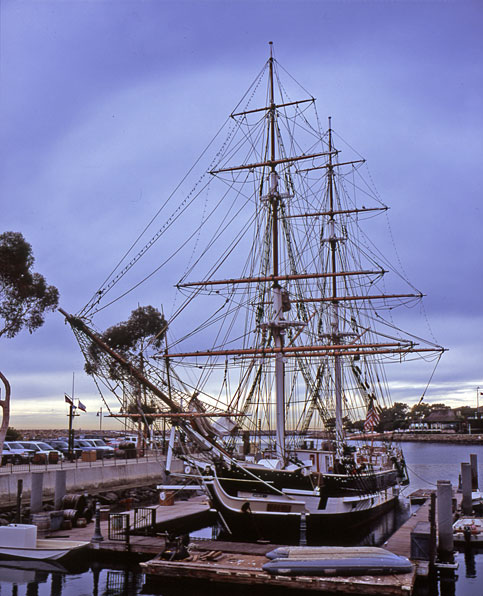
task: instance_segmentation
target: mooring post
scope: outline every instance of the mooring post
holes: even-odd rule
[[[104,537],[102,536],[100,522],[101,515],[100,512],[100,503],[96,501],[95,522],[95,531],[93,537],[91,538],[91,542],[100,542],[104,541]]]
[[[437,537],[436,514],[436,494],[433,490],[430,495],[430,503],[429,514],[428,518],[430,525],[430,531],[429,554],[429,562],[431,567],[433,568],[436,561],[437,545]]]
[[[461,507],[463,514],[468,515],[472,515],[472,483],[471,464],[466,462],[461,463],[462,492],[463,496],[462,499]]]
[[[479,485],[478,472],[478,461],[477,454],[470,454],[470,459],[472,478],[472,490],[474,491],[478,490]]]
[[[22,502],[23,484],[23,479],[19,479],[17,482],[17,490],[16,511],[16,524],[20,524],[22,520],[21,517],[21,506]]]
[[[452,493],[452,486],[450,481],[437,480],[437,502],[439,546],[439,554],[450,554],[453,550],[453,530]]]
[[[54,505],[55,509],[58,510],[61,508],[62,500],[66,493],[66,470],[56,470],[55,477],[55,482]]]
[[[33,472],[31,475],[31,490],[30,507],[31,513],[38,513],[42,508],[43,479],[43,472]]]

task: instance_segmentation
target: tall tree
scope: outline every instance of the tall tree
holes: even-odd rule
[[[134,362],[142,372],[145,367],[145,363],[151,352],[156,352],[160,349],[168,327],[166,320],[160,312],[152,306],[141,306],[131,312],[129,319],[109,328],[100,336],[102,341],[129,361]],[[131,385],[133,397],[131,403],[127,404],[127,413],[141,415],[140,424],[144,425],[144,437],[148,432],[148,427],[154,419],[148,415],[159,410],[154,403],[149,403],[142,387],[133,379],[126,375],[125,369],[110,360],[108,364],[103,360],[103,351],[96,343],[92,343],[89,348],[88,360],[85,366],[86,372],[91,375],[105,374],[114,380],[126,382]]]
[[[0,337],[5,336],[13,339],[24,327],[31,333],[43,325],[46,312],[54,310],[58,304],[59,295],[56,287],[47,285],[45,278],[41,274],[31,271],[35,261],[31,245],[26,241],[21,233],[15,232],[6,232],[0,235]],[[0,370],[0,379],[4,385],[5,395],[0,401],[0,406],[2,410],[2,422],[0,426],[0,459],[9,422],[11,389],[8,380]]]

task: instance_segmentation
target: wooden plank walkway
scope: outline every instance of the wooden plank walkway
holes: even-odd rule
[[[398,596],[412,594],[415,573],[392,575],[370,576],[297,576],[270,575],[261,568],[268,560],[264,555],[249,553],[253,545],[244,544],[245,552],[240,552],[244,547],[239,543],[236,553],[222,551],[199,551],[199,546],[191,552],[190,560],[174,561],[165,561],[158,558],[140,564],[145,572],[154,577],[186,578],[207,582],[225,584],[230,583],[322,592],[378,596]],[[274,544],[266,549],[271,550]]]
[[[429,518],[429,514],[430,500],[428,499],[383,545],[386,549],[398,555],[410,558],[411,552],[411,533],[415,527],[420,522],[427,522]]]
[[[90,548],[104,553],[113,552],[126,552],[137,553],[142,556],[147,555],[155,556],[165,548],[165,539],[163,535],[153,536],[130,535],[129,542],[129,547],[124,540],[108,540],[108,520],[100,521],[101,536],[105,539],[101,542],[91,542]],[[189,501],[182,501],[170,506],[157,505],[155,516],[157,528],[172,524],[180,524],[188,519],[208,513],[210,509],[208,504],[204,502],[202,498],[195,498]],[[48,536],[52,538],[63,538],[90,542],[94,534],[96,524],[92,523],[83,528],[73,528],[69,530],[61,530],[49,533]],[[134,525],[134,510],[122,512],[129,515],[130,528]]]
[[[138,559],[152,559],[141,564],[145,572],[153,579],[166,577],[225,584],[231,583],[323,592],[379,596],[405,596],[412,593],[417,570],[407,574],[371,576],[300,576],[290,577],[279,575],[271,575],[263,571],[262,567],[267,561],[265,554],[278,545],[238,543],[207,540],[198,540],[190,543],[190,558],[180,561],[165,561],[160,558],[160,553],[165,549],[165,535],[147,536],[130,535],[129,546],[123,541],[108,540],[108,521],[101,521],[100,525],[103,542],[91,542],[90,549],[103,557],[121,556],[122,552]],[[209,505],[203,501],[203,497],[197,497],[188,501],[178,502],[171,506],[155,506],[157,526],[167,523],[178,524],[190,516],[206,513],[209,509]],[[85,527],[51,532],[48,537],[91,541],[96,526],[92,523]],[[406,556],[409,551],[410,530],[406,530],[398,537],[399,530],[391,539],[394,547],[384,546],[393,552]],[[428,515],[423,512],[408,520],[415,525],[421,516]],[[129,514],[130,526],[134,524],[134,511],[123,512]]]

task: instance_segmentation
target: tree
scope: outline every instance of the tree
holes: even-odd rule
[[[6,232],[0,235],[0,337],[4,335],[10,338],[14,337],[25,327],[31,333],[43,325],[46,312],[54,310],[58,304],[58,291],[56,287],[47,285],[45,278],[38,273],[32,272],[34,258],[31,246],[19,232]]]
[[[24,327],[31,333],[43,325],[46,312],[55,310],[58,304],[59,294],[57,288],[53,286],[48,286],[44,277],[38,273],[33,273],[32,268],[35,262],[31,245],[26,241],[21,233],[15,232],[6,232],[0,235],[0,337],[5,336],[13,339]],[[0,426],[0,459],[9,422],[11,389],[8,380],[0,370],[0,377],[5,389],[5,397],[0,400],[0,406],[2,410],[2,422]]]
[[[381,411],[380,423],[376,429],[380,431],[390,431],[401,428],[406,428],[408,425],[408,417],[409,407],[407,404],[400,402],[395,402],[394,405],[389,408],[383,408]]]
[[[153,349],[158,351],[161,346],[167,330],[167,322],[158,310],[151,306],[144,306],[132,311],[128,321],[122,322],[107,329],[100,337],[102,341],[126,359],[135,360],[141,369],[143,368],[143,361],[149,351]],[[88,361],[85,366],[86,374],[93,375],[99,371],[103,363],[103,349],[94,342],[89,347]],[[122,378],[123,373],[118,364],[114,363],[110,365],[108,373],[111,379],[116,380]]]
[[[168,325],[162,314],[155,308],[151,306],[144,306],[132,311],[128,320],[108,328],[100,337],[102,341],[126,359],[133,362],[143,371],[146,359],[152,351],[159,351],[167,330]],[[89,347],[88,360],[85,366],[86,372],[90,375],[106,373],[111,379],[116,381],[125,380],[126,371],[122,366],[111,359],[107,362],[103,358],[104,354],[102,348],[93,342]],[[142,387],[133,378],[127,378],[128,382],[131,386],[134,399],[127,407],[127,413],[141,415],[140,424],[144,424],[146,436],[147,432],[146,426],[152,422],[153,418],[145,415],[157,412],[155,404],[148,402]],[[101,370],[107,366],[107,370]]]

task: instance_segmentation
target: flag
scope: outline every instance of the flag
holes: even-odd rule
[[[75,407],[72,400],[66,395],[68,394],[65,394],[65,403],[69,403],[68,404]]]
[[[79,399],[78,404],[78,408],[83,411],[86,412],[86,407]]]
[[[380,420],[380,414],[374,402],[374,398],[371,396],[368,406],[366,417],[364,424],[364,432],[372,431],[379,424]]]

